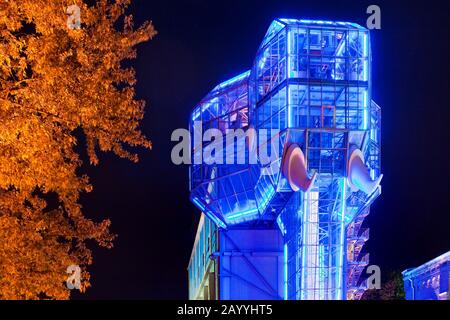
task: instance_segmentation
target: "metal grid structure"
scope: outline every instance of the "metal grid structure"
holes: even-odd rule
[[[258,139],[258,151],[274,144],[280,146],[267,164],[262,162],[260,152],[257,164],[196,164],[191,167],[191,198],[198,207],[223,230],[245,225],[249,228],[261,222],[276,221],[283,238],[284,272],[284,299],[359,299],[365,288],[359,279],[369,257],[361,253],[363,244],[368,237],[368,230],[361,229],[362,222],[369,212],[369,206],[381,192],[380,185],[370,195],[354,188],[348,181],[348,158],[354,148],[361,150],[373,181],[380,176],[380,132],[381,114],[379,106],[371,100],[371,59],[369,31],[355,23],[285,19],[277,19],[271,25],[258,50],[251,70],[216,87],[192,112],[191,131],[197,119],[207,128],[230,128],[230,112],[236,113],[238,128],[253,127],[257,130],[268,129],[270,135]],[[294,192],[282,172],[282,162],[287,148],[293,144],[299,145],[307,158],[307,171],[318,175],[310,190]],[[193,156],[207,149],[207,144],[200,148],[193,145]],[[243,116],[239,118],[239,109]]]
[[[228,225],[259,218],[259,212],[255,208],[256,202],[254,188],[255,183],[260,174],[255,167],[247,164],[222,165],[216,162],[224,161],[223,157],[218,161],[212,161],[204,156],[211,142],[204,142],[202,136],[195,138],[195,132],[202,133],[210,129],[214,129],[225,135],[228,129],[247,129],[249,125],[248,81],[250,72],[246,72],[217,86],[193,109],[190,127],[193,142],[191,153],[194,158],[194,164],[190,167],[191,187],[191,199],[202,211],[220,227],[224,227]],[[245,149],[247,158],[249,149]],[[229,153],[234,155],[234,151]]]
[[[213,300],[217,299],[217,263],[209,257],[218,250],[218,243],[217,239],[218,235],[218,230],[215,224],[209,219],[202,214],[200,220],[188,268],[189,286],[189,299],[194,300]]]

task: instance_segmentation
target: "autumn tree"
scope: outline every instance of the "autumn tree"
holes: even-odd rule
[[[362,297],[362,300],[404,300],[405,296],[403,280],[402,273],[399,271],[392,271],[388,272],[385,280],[382,285],[380,289],[370,289],[365,292]]]
[[[124,15],[130,0],[103,0],[89,3],[79,0],[0,0],[0,299],[67,299],[71,295],[65,284],[68,265],[79,265],[82,271],[81,292],[89,286],[89,274],[86,267],[92,263],[92,253],[86,242],[92,240],[104,247],[111,247],[114,236],[109,231],[110,220],[95,222],[85,217],[79,199],[81,193],[92,191],[92,187],[87,176],[80,173],[82,155],[77,152],[80,141],[84,141],[88,160],[93,166],[99,163],[98,152],[110,151],[121,157],[137,161],[137,155],[129,151],[128,147],[152,147],[138,128],[144,113],[144,102],[135,99],[135,73],[133,68],[125,66],[123,62],[136,57],[136,45],[152,38],[156,33],[149,21],[138,28],[133,28],[132,17]],[[73,20],[74,11],[66,10],[70,6],[79,10],[81,20]]]

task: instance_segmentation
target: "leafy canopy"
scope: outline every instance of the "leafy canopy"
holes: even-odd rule
[[[89,239],[105,247],[111,247],[114,236],[109,231],[110,220],[97,223],[85,217],[79,201],[80,193],[92,191],[88,176],[79,174],[82,162],[76,148],[81,131],[85,139],[89,162],[94,165],[98,164],[97,151],[110,151],[121,157],[137,161],[137,155],[126,150],[127,146],[150,148],[151,144],[138,129],[144,114],[144,102],[135,99],[135,73],[133,68],[124,66],[123,62],[136,57],[136,45],[152,38],[156,33],[151,23],[147,22],[137,29],[133,27],[132,17],[124,15],[130,0],[101,0],[90,6],[81,0],[0,0],[0,299],[33,299],[44,298],[67,299],[71,295],[65,284],[68,265],[79,265],[82,269],[82,292],[89,286],[89,274],[85,267],[92,263],[92,254],[86,243]],[[81,27],[68,28],[66,8],[74,3],[80,8]]]

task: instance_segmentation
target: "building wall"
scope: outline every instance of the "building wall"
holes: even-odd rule
[[[188,268],[189,284],[189,299],[204,300],[228,300],[233,299],[237,300],[282,299],[284,287],[284,280],[283,266],[284,266],[282,237],[278,228],[250,229],[244,228],[224,230],[216,228],[210,219],[203,215],[200,220],[194,247]]]
[[[405,292],[407,300],[445,300],[450,299],[449,294],[449,285],[450,279],[449,275],[450,263],[450,251],[416,268],[405,270],[403,274]]]
[[[233,299],[240,300],[249,299],[253,300],[268,299],[274,300],[283,298],[284,283],[283,280],[283,243],[280,231],[277,229],[234,229],[219,232],[220,245],[219,268],[219,285],[220,299],[226,300]]]

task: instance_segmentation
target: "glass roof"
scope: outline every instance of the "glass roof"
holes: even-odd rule
[[[262,47],[271,40],[273,36],[286,26],[286,24],[284,24],[277,20],[274,20],[269,27],[268,31],[267,31],[261,44],[260,47]]]
[[[221,97],[226,100],[226,92],[232,97],[242,95],[242,91],[247,92],[247,88],[238,88],[247,83],[248,79],[250,75],[250,70],[249,70],[221,83],[214,87],[212,91],[210,91],[192,111],[192,120],[194,121],[200,119],[201,112],[208,111],[215,116],[218,116],[219,110],[223,109],[218,107],[223,105],[224,101],[219,101]]]
[[[294,19],[280,18],[274,20],[269,27],[268,31],[266,33],[260,46],[260,48],[264,47],[278,32],[284,28],[289,25],[301,26],[310,27],[331,27],[351,29],[358,30],[367,30],[367,29],[355,23],[350,22],[332,21],[319,20],[301,19]]]
[[[231,86],[244,81],[248,78],[250,74],[250,70],[247,71],[221,83],[214,88],[213,91],[217,91],[222,90],[228,87],[232,87]]]
[[[277,19],[278,21],[283,23],[286,25],[295,25],[316,26],[325,26],[342,27],[362,30],[366,30],[367,29],[355,23],[350,22],[332,21],[319,20],[299,19],[290,19],[280,18],[282,19]]]

